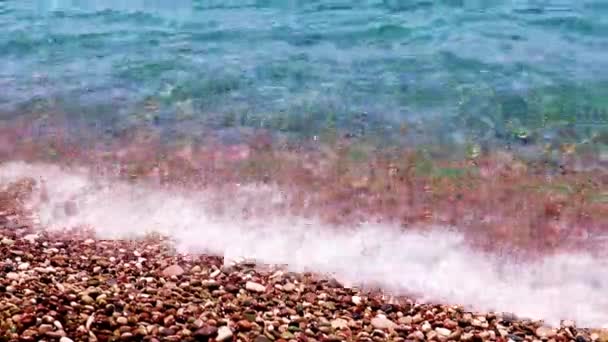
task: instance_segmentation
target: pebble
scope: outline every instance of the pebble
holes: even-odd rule
[[[295,338],[295,336],[291,333],[292,332],[286,331],[281,334],[281,338],[285,340],[291,340]]]
[[[18,273],[12,272],[10,272],[6,274],[6,278],[10,280],[16,280],[20,279],[20,275]]]
[[[403,316],[398,319],[398,322],[401,324],[407,325],[411,325],[413,321],[412,317],[410,316]]]
[[[69,338],[64,336],[65,337],[61,337],[59,340],[59,342],[74,342],[73,340]]]
[[[169,326],[173,325],[174,322],[175,324],[175,319],[173,315],[169,315],[163,319],[163,324],[164,322],[165,326]]]
[[[542,326],[538,328],[537,328],[535,332],[537,337],[544,338],[550,338],[555,336],[556,335],[556,331],[548,327]]]
[[[471,323],[472,326],[480,328],[486,328],[488,327],[488,323],[486,322],[482,322],[482,320],[478,319],[473,319]]]
[[[443,322],[443,326],[448,329],[456,329],[454,328],[458,327],[458,323],[452,320],[448,319],[447,319]]]
[[[296,286],[292,283],[288,283],[283,286],[283,291],[288,292],[293,292],[295,290]]]
[[[233,334],[232,330],[226,326],[222,326],[217,330],[217,334],[216,341],[221,342],[221,341],[225,341],[231,338],[232,338]]]
[[[474,334],[469,332],[462,334],[460,340],[463,341],[469,341],[473,339],[474,338]]]
[[[11,246],[15,243],[15,241],[6,237],[1,240],[0,239],[0,243],[4,245]]]
[[[95,318],[95,317],[94,313],[87,318],[85,325],[85,329],[88,331],[90,331],[90,328]]]
[[[18,269],[19,270],[27,270],[29,268],[30,264],[26,262],[24,263],[19,264]]]
[[[565,320],[561,322],[561,326],[567,328],[574,328],[575,326],[575,322],[571,320]]]
[[[204,288],[215,289],[220,287],[218,286],[220,286],[218,282],[212,279],[208,279],[210,280],[204,280],[201,282],[201,286]]]
[[[184,272],[183,268],[178,265],[172,265],[167,267],[162,271],[162,275],[165,277],[181,276]]]
[[[255,282],[249,281],[246,284],[245,288],[250,291],[261,293],[265,292],[266,289],[264,285]]]
[[[339,330],[344,329],[348,327],[348,321],[345,321],[347,320],[340,318],[338,318],[331,321],[331,327],[334,329]]]
[[[441,336],[448,337],[450,336],[452,332],[448,329],[439,327],[434,330]]]
[[[253,325],[249,320],[241,320],[237,323],[240,329],[240,330],[244,331],[248,331],[252,329]]]
[[[91,296],[87,295],[83,295],[81,298],[81,301],[86,304],[91,304],[95,302],[95,301]]]
[[[493,330],[490,330],[488,331],[489,337],[490,340],[495,340],[496,338],[496,334]]]
[[[498,331],[500,336],[503,337],[503,338],[508,336],[509,334],[508,330],[504,327],[498,327],[497,325],[497,329]]]
[[[387,318],[381,315],[377,315],[379,316],[374,317],[371,321],[372,326],[377,329],[393,329],[397,327],[397,324],[393,322]]]
[[[197,338],[208,338],[216,335],[218,331],[218,329],[214,326],[209,325],[205,325],[194,332],[193,336]]]
[[[357,305],[361,304],[362,300],[362,298],[358,296],[352,296],[351,300],[353,304]]]
[[[425,338],[425,336],[423,332],[418,330],[408,335],[408,339],[420,340],[424,340]]]
[[[49,332],[53,331],[53,326],[49,324],[43,324],[38,327],[38,332],[41,334],[47,334],[45,333]]]
[[[38,234],[27,234],[22,238],[23,240],[28,242],[32,244],[34,244],[38,238]]]

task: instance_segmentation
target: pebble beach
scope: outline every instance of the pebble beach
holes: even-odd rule
[[[279,266],[261,265],[245,260],[225,261],[219,256],[177,254],[171,246],[171,242],[158,236],[137,240],[97,240],[86,231],[43,232],[34,230],[15,216],[4,213],[0,218],[0,253],[3,257],[0,266],[2,277],[0,281],[0,335],[2,341],[253,341],[431,341],[604,341],[607,336],[600,331],[577,328],[573,321],[563,321],[560,328],[545,326],[541,322],[521,319],[513,314],[468,312],[460,306],[444,304],[417,303],[414,298],[394,297],[379,290],[348,288],[334,279],[311,273],[292,273]]]

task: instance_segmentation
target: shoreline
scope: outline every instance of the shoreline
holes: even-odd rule
[[[108,141],[78,141],[59,123],[51,124],[43,135],[32,135],[35,123],[23,122],[1,128],[0,163],[5,165],[17,161],[33,164],[58,166],[66,170],[84,170],[93,179],[138,183],[179,191],[198,191],[235,192],[241,186],[276,186],[284,195],[284,204],[271,207],[270,213],[319,218],[322,222],[339,227],[358,225],[367,222],[389,223],[406,230],[435,225],[457,227],[470,237],[473,245],[483,250],[507,249],[516,256],[527,258],[564,251],[587,250],[608,235],[603,219],[608,216],[608,168],[591,156],[564,147],[561,157],[563,164],[559,169],[541,162],[530,162],[509,151],[472,151],[467,158],[435,159],[425,150],[412,147],[381,148],[358,140],[338,140],[333,143],[309,142],[305,145],[282,144],[264,131],[247,133],[241,143],[226,145],[209,135],[200,142],[184,141],[168,146],[154,130],[142,128],[131,131]],[[230,202],[219,196],[217,210],[224,211]],[[580,167],[581,160],[596,167]],[[34,178],[32,187],[41,187]]]
[[[14,221],[15,217],[2,216],[0,250],[12,260],[1,261],[6,276],[0,282],[4,296],[1,333],[4,341],[34,341],[43,338],[62,341],[208,341],[297,341],[459,340],[463,341],[506,340],[605,341],[608,333],[602,331],[576,328],[573,321],[564,321],[559,329],[550,328],[537,321],[522,320],[511,314],[474,313],[457,306],[418,303],[407,297],[393,298],[382,292],[347,288],[331,278],[319,277],[309,273],[299,274],[273,268],[261,269],[246,261],[225,266],[221,257],[175,254],[166,242],[153,237],[146,240],[95,240],[85,232],[60,233],[36,232]]]
[[[578,319],[582,322],[596,322],[585,326],[602,326],[606,318],[601,298],[596,298],[605,286],[602,274],[608,274],[604,259],[587,254],[582,255],[563,253],[553,255],[545,251],[527,259],[512,252],[500,256],[496,250],[475,249],[468,237],[445,230],[434,230],[426,226],[400,231],[389,225],[376,225],[356,227],[326,225],[312,221],[308,223],[272,210],[251,216],[259,208],[267,208],[272,202],[272,191],[244,187],[222,192],[217,198],[196,190],[192,197],[168,190],[148,189],[138,182],[87,183],[89,178],[49,165],[18,167],[29,164],[17,164],[11,173],[19,179],[0,193],[2,213],[22,220],[20,224],[10,223],[7,235],[19,233],[19,227],[33,228],[41,236],[55,235],[65,240],[74,240],[79,244],[91,237],[96,237],[89,244],[99,241],[111,244],[147,242],[149,233],[169,238],[176,251],[190,256],[202,253],[223,256],[226,261],[242,256],[251,257],[265,263],[288,265],[290,270],[297,272],[315,271],[321,274],[335,274],[345,284],[358,284],[382,288],[389,293],[416,295],[412,297],[435,303],[464,303],[483,311],[495,308],[557,323],[561,319]],[[223,205],[234,210],[214,213],[216,198],[225,201]],[[34,179],[41,179],[47,191],[36,191]],[[7,181],[7,167],[0,166],[0,179]],[[441,285],[442,280],[456,287],[451,290]],[[38,196],[42,202],[36,204],[27,200]],[[527,305],[513,304],[518,297]],[[88,229],[85,236],[79,236],[81,228]],[[553,288],[563,291],[555,295]]]
[[[344,238],[371,224],[380,225],[367,233],[382,235],[378,246],[372,245],[372,254],[389,247],[394,253],[392,267],[403,272],[399,262],[409,263],[392,243],[400,238],[410,248],[420,243],[435,247],[432,233],[444,237],[432,227],[449,227],[463,236],[463,244],[450,245],[449,239],[438,245],[475,251],[474,257],[510,261],[509,267],[518,267],[582,252],[599,262],[605,250],[601,243],[594,247],[595,238],[606,232],[602,219],[608,212],[608,202],[603,201],[606,174],[603,170],[556,173],[531,165],[504,151],[482,154],[474,158],[451,161],[429,159],[415,150],[383,151],[346,143],[309,150],[276,147],[265,134],[254,135],[246,144],[225,146],[221,144],[166,146],[141,132],[115,141],[99,150],[89,145],[77,145],[59,132],[54,135],[13,144],[0,160],[0,209],[23,218],[42,213],[47,217],[41,222],[35,216],[29,224],[42,228],[38,234],[51,234],[49,222],[57,228],[91,227],[97,232],[118,233],[116,237],[105,242],[113,246],[130,240],[120,229],[137,232],[143,214],[147,220],[140,228],[169,232],[174,223],[181,229],[190,229],[193,222],[204,218],[199,212],[234,218],[238,224],[255,221],[268,226],[262,233],[286,233],[271,222],[276,218],[316,218],[319,227],[287,221],[283,223],[328,240],[327,244],[356,241]],[[196,245],[196,239],[207,239],[206,231],[184,231],[181,242],[192,240],[195,254],[213,246],[211,255],[227,255],[230,236],[240,239],[231,256],[260,253],[257,249],[239,249],[247,238],[248,225],[240,227],[210,222],[210,242]],[[568,281],[569,298],[577,298],[587,311],[600,303],[572,291],[578,286],[591,286],[594,278],[601,280],[606,268],[598,263],[596,268],[584,263],[579,272],[561,273],[561,282]],[[518,288],[506,288],[505,298],[516,300],[518,291],[524,291],[524,298],[533,299],[535,281]],[[476,281],[485,286],[511,286],[497,274],[482,274]],[[567,309],[582,310],[555,296],[555,318]],[[475,292],[470,288],[459,297],[454,302],[473,305]],[[366,280],[381,279],[383,271],[364,266]],[[552,303],[550,293],[539,292],[545,314]],[[391,275],[387,285],[404,280],[417,287],[415,276],[403,278]],[[298,249],[298,254],[316,245],[309,236]],[[278,244],[277,250],[288,249],[297,234]],[[551,279],[540,278],[541,291],[550,291]],[[440,265],[435,265],[426,279],[442,275]],[[589,313],[586,319],[603,320],[603,311]],[[446,291],[434,289],[436,298],[450,298]],[[446,258],[456,257],[461,262],[467,259],[467,254],[449,254]],[[579,267],[576,258],[560,267]],[[463,264],[488,266],[478,260],[469,260]],[[424,266],[428,256],[423,253],[417,267]],[[373,255],[375,262],[386,260],[383,254]],[[578,278],[579,283],[570,283],[572,277]],[[594,273],[591,278],[583,274],[588,271]],[[208,201],[200,202],[199,197],[208,197]],[[311,265],[324,261],[316,258]],[[505,273],[518,278],[518,273]],[[374,242],[377,235],[368,235]],[[429,235],[421,240],[415,237]]]

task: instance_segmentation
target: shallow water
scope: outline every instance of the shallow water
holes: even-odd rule
[[[149,121],[162,127],[174,127],[177,122],[189,122],[182,130],[194,134],[200,126],[224,127],[240,124],[312,136],[328,125],[337,125],[354,134],[387,135],[409,121],[414,142],[448,143],[529,135],[542,127],[546,139],[557,138],[552,126],[577,120],[580,139],[608,124],[608,75],[608,8],[603,1],[389,1],[276,1],[268,0],[198,1],[178,0],[168,4],[162,1],[1,1],[0,5],[0,108],[17,116],[50,108],[70,113],[75,119],[96,123],[105,128]]]

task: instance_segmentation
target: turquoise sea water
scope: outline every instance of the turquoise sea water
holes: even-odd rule
[[[76,121],[108,128],[145,123],[162,127],[172,127],[195,134],[201,126],[219,129],[236,126],[261,127],[297,136],[314,136],[326,127],[339,127],[343,134],[397,136],[405,122],[412,141],[445,143],[494,140],[524,142],[558,139],[603,141],[608,119],[608,2],[604,0],[506,1],[440,0],[348,0],[214,0],[132,1],[0,0],[0,110],[4,119],[52,110],[70,114]]]

